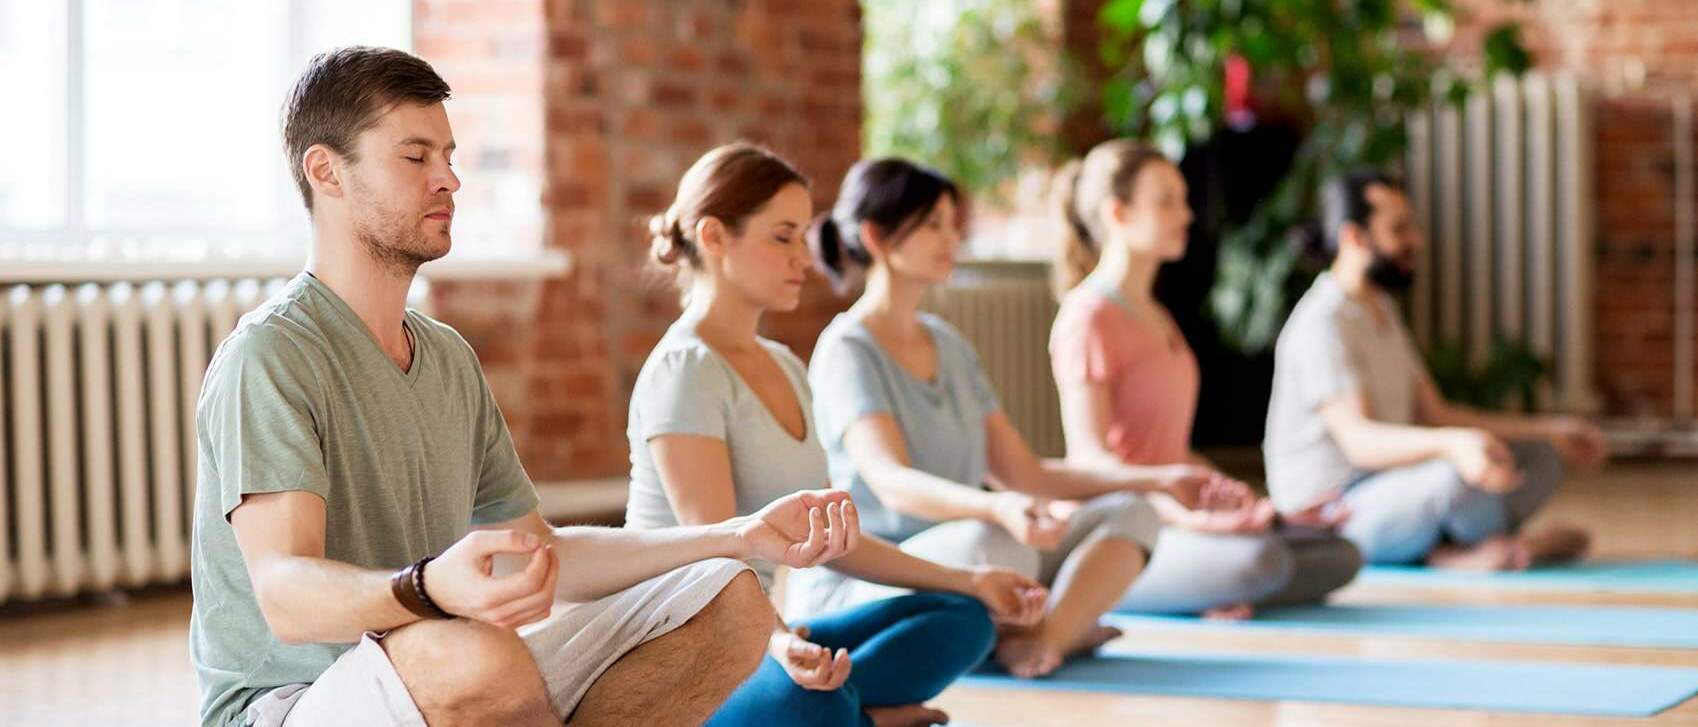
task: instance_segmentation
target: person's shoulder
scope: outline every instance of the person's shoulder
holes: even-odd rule
[[[1080,327],[1093,327],[1113,324],[1122,322],[1126,316],[1123,306],[1109,295],[1097,290],[1081,286],[1065,294],[1058,305],[1055,328],[1060,331]]]
[[[1324,274],[1315,281],[1294,306],[1287,322],[1287,330],[1303,331],[1313,328],[1334,328],[1351,317],[1352,310],[1350,300],[1328,275]]]
[[[717,353],[704,341],[692,332],[674,328],[666,333],[651,351],[638,375],[639,385],[657,378],[685,378],[693,382],[727,380],[727,367]]]
[[[780,364],[793,372],[798,371],[806,371],[806,365],[799,356],[788,346],[778,341],[762,337],[757,340]]]
[[[954,326],[940,316],[927,312],[920,312],[919,319],[932,335],[940,354],[956,360],[977,361],[977,351],[972,342]]]
[[[414,335],[427,345],[436,345],[450,351],[476,358],[475,348],[457,329],[418,310],[409,308],[406,313],[406,319]]]
[[[281,291],[239,318],[236,327],[218,344],[207,371],[207,379],[216,380],[220,374],[232,370],[246,370],[249,364],[260,364],[265,371],[292,370],[328,363],[333,353],[308,305],[302,301],[302,291],[291,286]]]
[[[815,349],[817,351],[824,347],[835,345],[842,341],[853,340],[870,340],[870,333],[858,319],[847,313],[841,313],[833,317],[821,331],[816,340]]]
[[[876,354],[879,345],[870,332],[859,320],[847,314],[839,314],[825,327],[817,338],[810,358],[811,364],[823,362],[829,365],[844,356],[853,356],[864,357]]]

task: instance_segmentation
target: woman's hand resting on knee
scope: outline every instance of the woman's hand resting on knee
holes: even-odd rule
[[[780,626],[770,637],[768,652],[779,663],[794,682],[805,689],[817,691],[832,691],[842,686],[849,676],[851,669],[850,658],[847,650],[839,648],[836,652],[807,640],[809,632],[806,626],[797,626],[793,631]]]
[[[1164,494],[1151,494],[1148,499],[1151,505],[1166,523],[1202,532],[1237,534],[1250,534],[1264,532],[1271,526],[1276,511],[1267,498],[1257,497],[1247,484],[1215,472],[1197,489],[1194,507],[1188,507],[1171,496]]]
[[[732,519],[737,535],[747,550],[746,557],[760,559],[794,568],[806,568],[829,562],[855,550],[860,540],[858,513],[846,492],[832,490],[798,491],[776,500],[752,515]]]
[[[1034,580],[1009,570],[985,566],[980,566],[966,570],[970,585],[968,595],[975,598],[985,605],[994,623],[1003,625],[1022,626],[1033,626],[1043,617],[1048,597],[1048,590]]]
[[[1341,490],[1304,509],[1293,513],[1281,515],[1280,519],[1286,524],[1299,527],[1332,532],[1342,525],[1349,517],[1351,511],[1349,505],[1342,498]]]
[[[995,522],[1008,531],[1016,540],[1030,547],[1043,551],[1052,550],[1059,546],[1066,532],[1069,520],[1073,512],[1077,510],[1077,504],[1064,501],[1059,501],[1012,491],[1004,491],[996,494],[994,510]]]

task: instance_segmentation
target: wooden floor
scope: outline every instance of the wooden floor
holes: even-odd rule
[[[183,725],[193,723],[197,698],[186,643],[190,597],[186,588],[150,591],[121,598],[0,610],[0,725]],[[994,726],[1157,725],[1418,725],[1434,727],[1473,725],[1557,727],[1582,724],[1698,725],[1698,699],[1648,719],[1565,718],[1541,715],[1366,707],[1290,702],[1263,702],[956,688],[936,700],[960,724]],[[1698,557],[1698,465],[1627,463],[1569,483],[1540,519],[1587,523],[1598,533],[1597,555],[1608,557]],[[1698,651],[1490,644],[1326,635],[1234,634],[1136,630],[1123,637],[1127,644],[1175,651],[1551,661],[1698,667]],[[1584,603],[1698,608],[1698,597],[1519,594],[1415,591],[1351,586],[1339,599],[1355,603],[1435,602],[1458,603]]]

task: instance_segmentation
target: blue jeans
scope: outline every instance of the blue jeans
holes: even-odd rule
[[[800,688],[770,654],[707,723],[715,727],[741,725],[792,725],[812,727],[863,727],[871,724],[864,708],[922,703],[940,694],[947,686],[979,664],[990,653],[996,634],[985,607],[976,600],[955,594],[918,593],[877,601],[793,624],[810,628],[809,640],[830,649],[849,649],[852,670],[846,683],[835,691],[813,691]]]

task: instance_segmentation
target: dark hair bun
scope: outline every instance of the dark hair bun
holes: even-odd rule
[[[650,239],[650,254],[657,263],[670,266],[688,258],[690,254],[690,245],[677,221],[669,212],[653,216],[649,219],[648,228]]]

